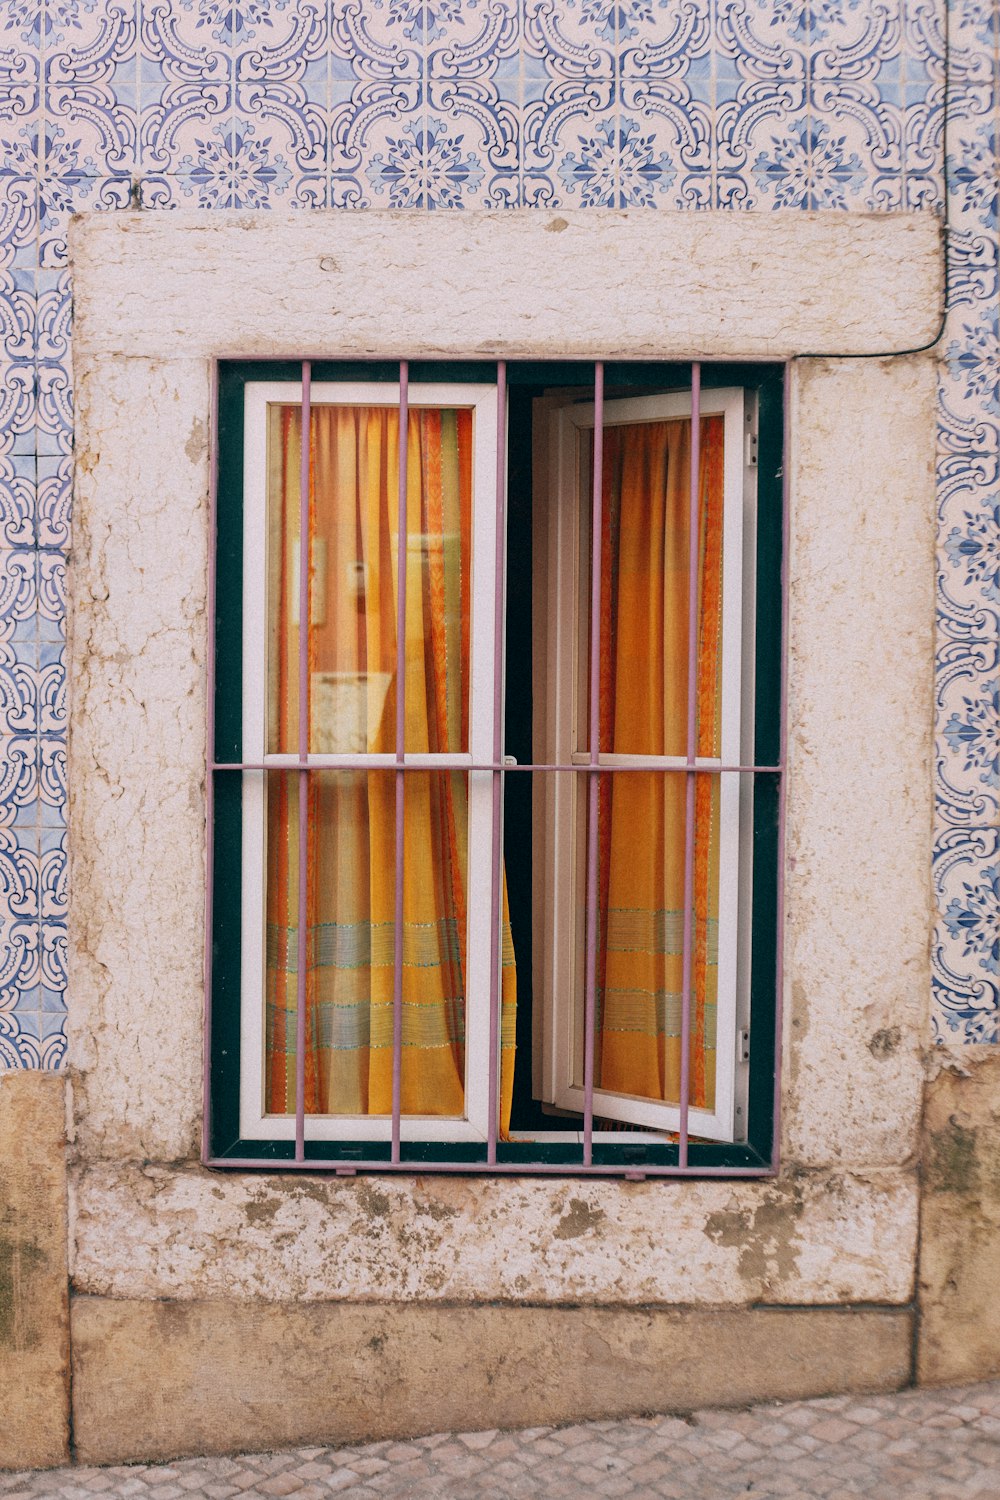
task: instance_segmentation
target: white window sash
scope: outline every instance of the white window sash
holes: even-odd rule
[[[535,1075],[542,1097],[560,1109],[583,1112],[583,1008],[575,1002],[583,992],[583,910],[582,905],[583,775],[563,774],[551,776],[539,800],[543,845],[536,867],[536,914],[544,934],[535,970],[542,994],[541,1063]],[[545,550],[535,563],[545,568],[547,686],[544,719],[546,751],[558,763],[588,764],[589,756],[578,749],[580,624],[583,611],[580,443],[594,430],[593,403],[550,407],[550,512],[541,531]],[[746,1024],[749,994],[749,877],[751,789],[740,789],[741,776],[723,775],[720,790],[720,862],[716,1090],[714,1111],[690,1107],[690,1133],[712,1140],[732,1141],[745,1133],[747,1068],[738,1058],[738,1027]],[[746,460],[746,405],[742,389],[701,390],[701,415],[723,415],[724,450],[721,757],[696,757],[695,766],[708,772],[721,765],[737,765],[753,734],[744,685],[751,677],[753,556],[744,546],[744,511],[752,519],[756,490]],[[594,1088],[594,1114],[661,1132],[680,1129],[680,1106]],[[604,406],[604,427],[691,417],[691,392],[607,401]],[[684,757],[600,755],[600,765],[640,765],[655,769],[685,765]]]
[[[452,754],[406,754],[404,763],[417,769],[456,770],[491,762],[494,664],[494,589],[497,572],[495,506],[497,455],[497,393],[494,385],[421,383],[409,386],[409,409],[448,407],[473,410],[473,457],[470,700],[468,752]],[[465,1117],[402,1115],[401,1140],[486,1142],[489,1104],[490,876],[493,861],[491,772],[469,770]],[[243,558],[243,762],[280,769],[299,765],[295,755],[266,754],[267,642],[267,406],[302,404],[302,387],[296,382],[252,382],[245,387]],[[244,1139],[295,1140],[295,1116],[264,1113],[266,832],[263,770],[243,772],[242,875],[240,1133]],[[391,1116],[305,1115],[306,1140],[388,1141],[391,1136]],[[399,407],[399,387],[392,383],[316,383],[311,387],[311,405]],[[307,764],[316,770],[344,764],[344,756],[309,754]],[[372,770],[395,767],[395,756],[379,754],[363,757]]]

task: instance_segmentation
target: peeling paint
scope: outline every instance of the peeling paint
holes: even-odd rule
[[[585,1200],[573,1198],[558,1223],[554,1231],[556,1239],[565,1240],[574,1239],[589,1232],[600,1228],[605,1218],[604,1210],[592,1207]]]

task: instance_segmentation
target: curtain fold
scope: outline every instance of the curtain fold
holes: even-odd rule
[[[604,435],[600,748],[604,753],[684,756],[687,722],[690,420],[610,426]],[[677,1103],[680,1089],[685,793],[683,773],[629,772],[600,778],[598,832],[599,856],[598,1038],[595,1077],[600,1089]],[[692,1106],[713,1108],[715,1087],[719,850],[719,777],[702,773],[696,777],[690,1096]],[[723,419],[711,416],[701,422],[698,600],[697,755],[719,754],[723,483]]]
[[[391,753],[395,750],[398,556],[398,409],[316,406],[312,410],[311,567],[309,744],[314,753]],[[395,849],[395,773],[383,771],[313,773],[310,779],[308,873],[306,1112],[364,1115],[391,1113]],[[472,420],[470,411],[419,408],[410,411],[407,456],[405,747],[408,753],[468,750],[472,475]],[[406,772],[403,880],[403,1037],[401,1097],[403,1114],[464,1114],[468,825],[468,774],[461,771]],[[295,773],[269,773],[267,828],[266,1100],[269,1113],[293,1112],[297,949],[298,797]],[[297,750],[300,408],[285,407],[271,439],[276,459],[270,504],[269,749],[289,753]],[[516,974],[503,885],[500,1130],[507,1132],[512,1087]]]

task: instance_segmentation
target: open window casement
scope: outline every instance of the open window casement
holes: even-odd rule
[[[679,1127],[685,835],[690,392],[606,401],[604,431],[599,765],[618,769],[600,780],[595,1115],[611,1123],[670,1133]],[[745,1137],[749,1020],[751,788],[719,768],[752,763],[756,411],[741,388],[703,391],[700,406],[699,640],[692,659],[698,678],[694,859],[690,1129],[707,1140],[734,1141]],[[588,765],[593,403],[538,402],[541,439],[536,455],[536,654],[535,757],[541,763]],[[583,776],[540,776],[534,798],[539,839],[535,867],[536,991],[543,997],[534,1072],[535,1090],[559,1114],[578,1115],[583,1106],[586,799]]]
[[[758,388],[708,382],[699,397],[697,464],[692,463],[692,389],[684,367],[608,368],[602,424],[600,568],[593,578],[594,367],[511,366],[504,401],[482,365],[409,384],[405,420],[392,378],[314,378],[309,386],[309,453],[303,458],[303,385],[294,378],[255,380],[250,364],[234,374],[230,402],[243,482],[223,471],[218,563],[231,584],[219,594],[216,903],[230,871],[240,898],[216,923],[217,992],[238,997],[238,1152],[277,1153],[303,1139],[316,1159],[381,1162],[394,1139],[416,1159],[563,1164],[570,1170],[587,1137],[585,1054],[588,931],[597,932],[591,1141],[612,1166],[643,1160],[668,1168],[682,1130],[682,1013],[688,992],[688,1133],[698,1149],[747,1142],[751,975],[767,1005],[770,866],[754,882],[750,857],[773,810],[774,779],[761,789],[760,716],[754,696],[760,581],[755,458]],[[595,760],[590,749],[594,582],[600,602]],[[587,904],[589,807],[595,806],[596,899]],[[696,636],[689,650],[689,578],[694,576]],[[775,678],[776,615],[763,658]],[[772,547],[781,507],[771,504]]]

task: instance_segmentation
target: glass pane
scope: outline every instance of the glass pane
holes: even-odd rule
[[[598,822],[598,931],[595,1086],[612,1092],[673,1103],[679,1103],[683,974],[685,823],[685,774],[621,771],[601,777]],[[719,776],[702,774],[695,777],[695,816],[691,999],[690,1099],[691,1107],[714,1108],[719,917]],[[583,987],[581,976],[579,1010],[582,1037]],[[582,1048],[576,1064],[582,1084]],[[582,844],[579,865],[585,865]]]
[[[306,1110],[307,1114],[388,1115],[392,1106],[392,1070],[395,880],[395,772],[311,772],[308,790],[308,888]],[[406,774],[405,792],[402,1113],[461,1116],[464,1112],[467,807],[467,775],[461,772]],[[294,1114],[298,948],[299,775],[294,772],[271,772],[267,782],[266,1112]]]
[[[603,753],[685,756],[687,747],[689,521],[690,509],[690,419],[608,426],[604,433],[601,581],[600,748]],[[702,418],[700,446],[701,523],[699,540],[698,755],[718,755],[721,711],[723,479],[723,418]],[[590,482],[583,487],[582,517],[580,675],[578,745],[588,748],[591,541]]]
[[[395,750],[397,644],[399,412],[392,407],[314,405],[312,409],[312,491],[310,502],[309,750],[314,753],[362,754]],[[469,638],[471,567],[472,413],[466,409],[411,409],[408,427],[406,586],[406,750],[413,752],[462,752],[468,746]],[[268,570],[268,748],[272,752],[298,752],[301,408],[273,405],[269,415]]]

